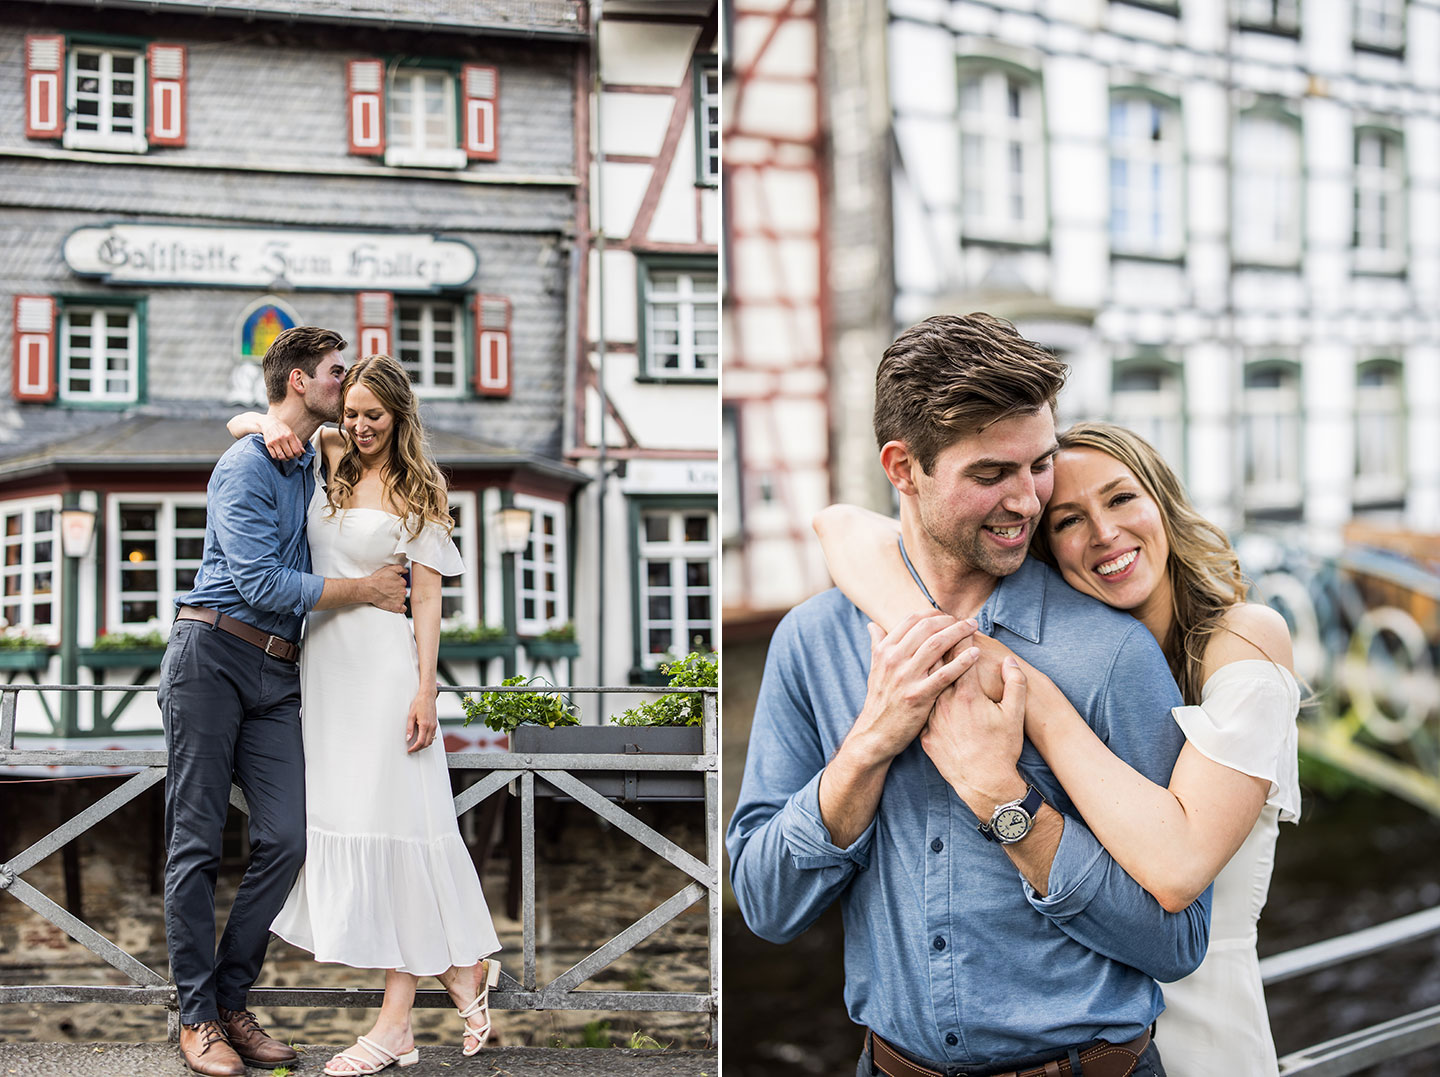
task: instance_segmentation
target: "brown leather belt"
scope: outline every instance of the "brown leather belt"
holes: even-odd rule
[[[252,626],[212,609],[189,606],[182,606],[176,616],[176,620],[195,620],[211,625],[264,651],[268,655],[292,663],[297,662],[300,652],[299,645],[277,636],[268,634]]]
[[[1150,1041],[1149,1029],[1128,1043],[1114,1044],[1103,1042],[1077,1053],[1081,1077],[1126,1077],[1134,1071],[1140,1055],[1147,1049]],[[941,1073],[913,1062],[903,1056],[872,1031],[867,1033],[874,1067],[888,1077],[945,1077]],[[996,1074],[992,1077],[1071,1077],[1072,1069],[1069,1057],[1045,1062],[1039,1066]]]

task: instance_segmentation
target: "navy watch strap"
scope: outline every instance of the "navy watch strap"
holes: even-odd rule
[[[1027,790],[1025,796],[1017,801],[1008,802],[997,807],[995,814],[1006,808],[1017,806],[1029,816],[1032,824],[1040,808],[1044,803],[1043,794],[1032,784],[1027,784]],[[990,823],[977,823],[977,829],[987,840],[1000,844],[1006,844],[996,837]]]

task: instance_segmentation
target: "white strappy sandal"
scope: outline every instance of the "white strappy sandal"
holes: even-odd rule
[[[345,1069],[333,1068],[335,1059],[326,1065],[323,1072],[330,1077],[353,1077],[357,1075],[370,1075],[378,1073],[392,1065],[407,1067],[419,1063],[419,1048],[414,1048],[402,1055],[396,1055],[362,1034],[357,1039],[357,1046],[362,1047],[375,1057],[371,1058],[348,1052],[341,1052],[335,1057],[350,1062],[350,1067]]]
[[[464,1021],[467,1035],[474,1037],[477,1041],[473,1047],[462,1047],[462,1052],[465,1057],[470,1057],[478,1053],[483,1047],[491,1031],[491,1020],[488,1002],[489,989],[499,983],[501,967],[498,961],[488,959],[483,963],[486,967],[480,993],[469,1005],[456,1011]],[[471,1024],[471,1017],[479,1017],[480,1024]]]

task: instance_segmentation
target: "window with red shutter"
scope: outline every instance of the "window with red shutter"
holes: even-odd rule
[[[483,396],[509,397],[512,389],[510,339],[511,303],[506,297],[478,295],[475,300],[476,346],[474,387],[477,394]]]
[[[33,139],[60,139],[64,131],[63,85],[65,42],[63,37],[50,35],[29,35],[25,40],[26,74],[26,136]]]
[[[187,55],[185,46],[173,44],[151,44],[146,51],[150,67],[150,105],[147,131],[151,145],[170,146],[184,146],[186,141],[185,114],[185,86],[187,70]]]
[[[357,340],[358,356],[363,357],[379,354],[391,355],[393,296],[387,292],[359,292],[356,297],[358,335]]]
[[[385,152],[384,77],[384,62],[377,59],[352,60],[346,65],[349,97],[349,151],[353,155],[383,156]]]
[[[13,394],[16,400],[33,401],[51,401],[55,395],[55,300],[49,296],[16,295],[13,304],[14,318]]]
[[[464,129],[462,134],[464,150],[469,159],[498,160],[498,70],[493,66],[465,65],[462,70],[461,82],[464,93]]]

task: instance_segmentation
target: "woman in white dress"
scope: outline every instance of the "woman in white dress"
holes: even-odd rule
[[[317,485],[306,520],[314,572],[334,577],[365,576],[383,564],[409,561],[411,619],[366,605],[316,612],[309,616],[300,663],[306,767],[307,860],[271,931],[325,961],[386,970],[384,1000],[374,1027],[324,1067],[334,1077],[417,1063],[410,1016],[419,977],[437,976],[465,1019],[464,1053],[477,1053],[489,1033],[488,991],[498,978],[499,963],[483,960],[500,948],[480,884],[456,821],[443,742],[437,742],[436,677],[442,578],[464,570],[452,540],[444,478],[428,454],[409,377],[399,363],[385,355],[359,360],[343,378],[342,430],[322,428],[317,435]],[[297,458],[308,450],[282,422],[249,412],[228,424],[233,436],[259,432],[275,458]]]
[[[1170,912],[1184,909],[1214,880],[1210,943],[1205,960],[1193,974],[1163,988],[1167,1008],[1157,1022],[1156,1039],[1170,1077],[1208,1077],[1215,1074],[1273,1077],[1278,1071],[1256,954],[1256,925],[1268,891],[1279,821],[1299,820],[1296,718],[1301,697],[1292,670],[1291,641],[1283,616],[1265,606],[1248,602],[1237,559],[1223,532],[1194,512],[1173,472],[1143,438],[1112,424],[1088,423],[1060,435],[1052,495],[1036,531],[1032,552],[1055,565],[1070,585],[1140,619],[1161,645],[1186,703],[1171,712],[1187,737],[1166,789],[1148,780],[1111,753],[1048,678],[1022,661],[1027,680],[1025,734],[1042,754],[1089,827],[1117,862]],[[849,506],[831,506],[815,520],[834,579],[847,596],[886,630],[929,604],[902,561],[895,521]],[[998,642],[976,635],[981,649],[1010,653]]]

